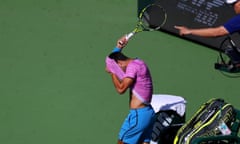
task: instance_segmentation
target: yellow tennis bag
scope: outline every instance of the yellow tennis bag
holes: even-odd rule
[[[222,99],[210,99],[210,100],[203,104],[198,111],[194,114],[192,118],[183,125],[178,131],[174,139],[174,144],[191,144],[191,143],[195,138],[199,137],[219,135],[230,135],[232,131],[228,128],[232,125],[231,124],[235,119],[235,113],[234,108],[231,104],[227,103]]]

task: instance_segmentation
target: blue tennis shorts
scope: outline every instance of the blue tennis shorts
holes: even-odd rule
[[[122,126],[119,133],[119,140],[127,144],[137,144],[145,142],[150,142],[153,124],[155,120],[155,113],[152,107],[151,106],[147,106],[147,107],[136,109],[131,109]]]

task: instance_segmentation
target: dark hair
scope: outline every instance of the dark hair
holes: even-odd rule
[[[110,54],[109,57],[109,58],[113,59],[117,62],[119,60],[124,60],[122,61],[129,59],[129,57],[125,56],[123,53],[119,52],[114,52]]]

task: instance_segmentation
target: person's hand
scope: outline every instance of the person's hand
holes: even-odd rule
[[[119,48],[123,48],[127,45],[128,41],[126,38],[126,36],[124,36],[120,38],[117,42],[117,47]]]
[[[183,35],[187,35],[191,34],[191,30],[188,28],[184,26],[174,26],[174,28],[179,30],[179,33],[182,37]]]
[[[112,72],[106,67],[105,66],[105,71],[110,74],[112,74]]]

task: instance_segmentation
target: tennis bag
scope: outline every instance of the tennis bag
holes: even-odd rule
[[[198,111],[194,114],[192,118],[183,125],[178,131],[174,139],[174,144],[191,144],[192,141],[197,137],[211,136],[220,135],[227,135],[231,133],[230,129],[229,128],[234,120],[235,119],[235,115],[234,108],[231,104],[227,103],[222,99],[210,99],[210,100],[203,104]]]

